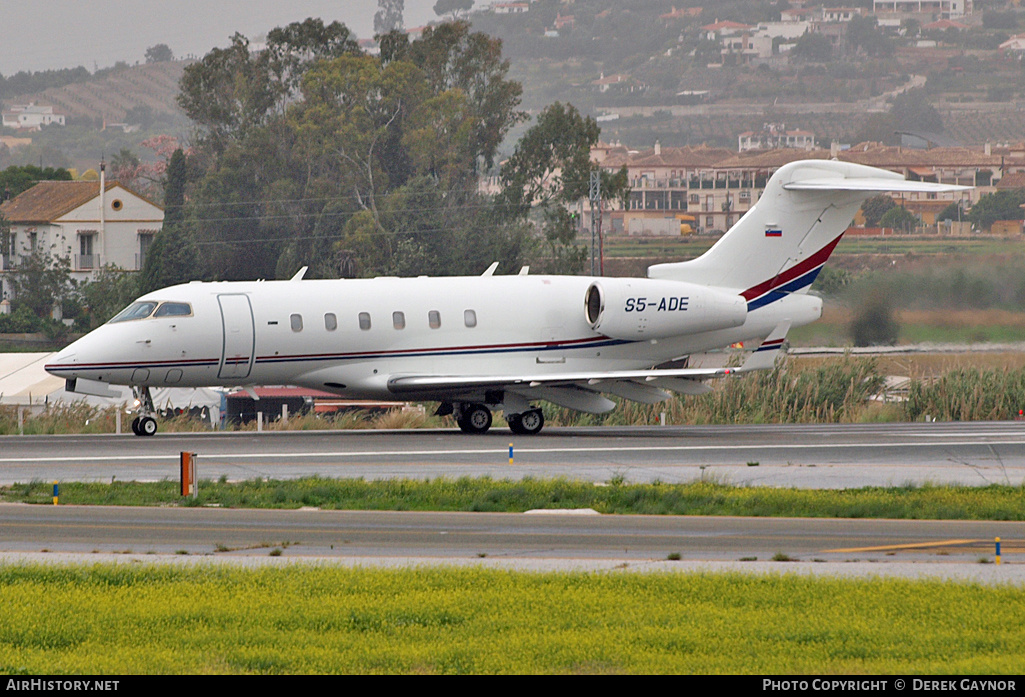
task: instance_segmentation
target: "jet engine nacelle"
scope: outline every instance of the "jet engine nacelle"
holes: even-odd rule
[[[617,339],[658,339],[738,327],[745,322],[747,314],[747,301],[741,296],[731,292],[685,282],[649,279],[605,278],[595,281],[589,286],[585,296],[585,314],[589,325],[606,336]]]

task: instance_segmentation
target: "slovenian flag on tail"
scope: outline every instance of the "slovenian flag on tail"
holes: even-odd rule
[[[766,237],[782,237],[782,229],[776,228],[766,229],[765,234]]]

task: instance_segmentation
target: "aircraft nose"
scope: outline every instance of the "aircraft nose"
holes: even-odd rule
[[[44,365],[44,369],[52,375],[63,378],[74,377],[71,372],[78,362],[76,351],[73,350],[74,344],[62,350],[48,362]]]
[[[44,370],[57,377],[66,378],[72,378],[76,377],[76,369],[82,364],[83,356],[83,337],[74,342],[60,351],[48,361],[44,365]]]

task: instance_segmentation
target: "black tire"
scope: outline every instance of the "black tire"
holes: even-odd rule
[[[541,409],[532,409],[519,415],[518,421],[519,433],[527,435],[534,435],[540,432],[544,425],[544,417]]]
[[[492,423],[492,416],[490,410],[482,404],[470,404],[464,406],[458,423],[460,427],[464,432],[472,434],[482,434],[488,431]]]
[[[132,420],[131,427],[133,433],[138,436],[142,434],[139,429],[140,417],[137,416]]]
[[[518,435],[524,434],[521,423],[521,414],[507,414],[506,419],[511,432]]]
[[[157,433],[158,429],[158,425],[155,419],[149,416],[145,416],[140,419],[138,428],[139,428],[138,434],[142,436],[151,436]]]

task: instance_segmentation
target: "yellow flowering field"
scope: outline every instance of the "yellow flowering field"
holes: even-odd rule
[[[474,569],[353,569],[298,565],[251,570],[224,566],[101,565],[72,567],[0,565],[0,673],[58,674],[253,673],[660,673],[975,674],[1020,673],[1025,657],[1025,592],[1022,588],[908,580],[850,580],[728,574],[524,573]]]

